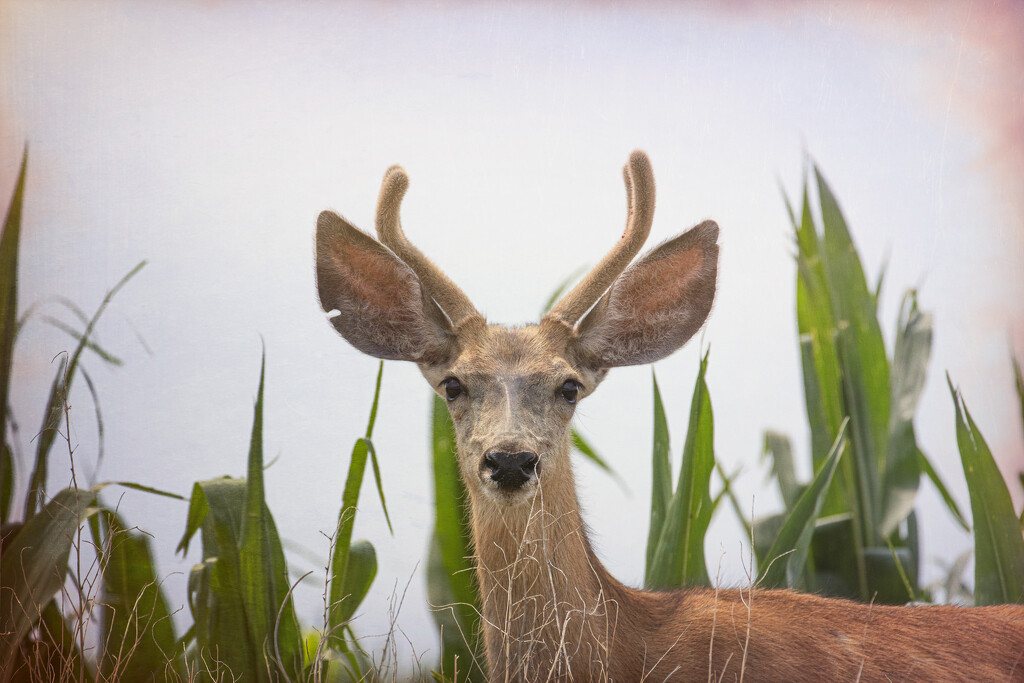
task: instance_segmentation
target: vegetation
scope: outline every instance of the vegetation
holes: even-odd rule
[[[118,366],[120,359],[94,342],[93,332],[108,304],[144,263],[117,282],[91,317],[66,303],[78,326],[52,321],[76,342],[54,376],[20,518],[12,512],[15,464],[9,402],[14,341],[29,312],[17,318],[18,247],[27,158],[23,161],[0,239],[0,516],[4,528],[0,573],[0,681],[128,681],[147,680],[346,681],[378,678],[387,653],[365,653],[350,622],[377,575],[376,552],[369,540],[352,541],[356,511],[368,462],[385,515],[387,510],[373,438],[383,365],[379,373],[365,434],[354,443],[328,564],[323,624],[305,626],[297,619],[282,541],[265,500],[262,438],[265,361],[261,367],[245,478],[223,477],[194,483],[179,551],[186,552],[198,533],[203,557],[189,575],[187,599],[193,623],[184,634],[176,633],[147,537],[104,501],[105,488],[119,485],[186,500],[181,496],[132,482],[108,482],[84,489],[77,482],[51,495],[46,489],[48,465],[56,444],[66,443],[73,472],[75,453],[66,437],[71,418],[66,398],[74,380],[81,376],[96,401],[96,420],[103,433],[98,397],[82,358]],[[707,378],[710,352],[700,362],[677,474],[673,477],[668,422],[656,378],[653,383],[652,497],[644,582],[651,589],[710,584],[703,543],[711,518],[727,500],[751,536],[758,569],[752,580],[764,587],[787,586],[868,601],[898,603],[931,598],[919,582],[920,555],[914,500],[923,477],[937,487],[954,518],[967,530],[968,524],[916,441],[913,420],[930,356],[932,322],[911,290],[899,312],[894,349],[885,350],[876,310],[880,286],[870,289],[838,204],[820,172],[814,171],[817,207],[805,182],[799,215],[790,210],[797,249],[797,312],[813,477],[807,483],[797,481],[793,450],[786,436],[768,431],[764,450],[785,508],[769,518],[747,521],[714,454],[714,420]],[[425,573],[442,646],[434,677],[444,681],[485,680],[465,495],[454,460],[454,435],[444,402],[435,396],[431,410],[435,521]],[[970,495],[975,547],[974,603],[1024,602],[1024,539],[1006,485],[969,410],[949,381],[956,412],[955,432]],[[576,450],[610,472],[594,448],[574,432]],[[1016,360],[1013,365],[1024,425],[1024,382]]]

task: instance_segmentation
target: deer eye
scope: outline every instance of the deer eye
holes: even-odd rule
[[[441,383],[444,388],[446,397],[448,401],[452,401],[459,397],[464,392],[461,383],[454,376],[446,379]]]
[[[566,380],[560,389],[560,392],[563,398],[570,404],[576,404],[578,397],[578,392],[581,387],[580,383],[575,380]]]

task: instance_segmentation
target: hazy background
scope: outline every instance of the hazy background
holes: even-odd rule
[[[808,158],[819,164],[840,199],[872,282],[888,260],[881,316],[890,345],[899,302],[906,287],[919,287],[922,307],[935,313],[935,350],[917,424],[918,440],[968,510],[944,372],[952,374],[1008,478],[1019,510],[1024,451],[1009,354],[1024,355],[1024,11],[1017,2],[560,3],[0,2],[0,198],[9,198],[23,144],[31,147],[21,254],[21,307],[43,302],[16,344],[13,408],[20,430],[18,486],[23,489],[56,355],[72,343],[40,318],[64,314],[53,297],[66,296],[91,312],[109,287],[143,258],[150,263],[116,299],[99,328],[99,341],[126,360],[119,370],[88,360],[102,402],[107,454],[95,475],[96,429],[84,384],[72,397],[72,439],[81,476],[132,480],[188,495],[193,481],[244,472],[262,337],[267,347],[266,431],[267,495],[282,535],[290,542],[292,570],[318,572],[297,591],[300,619],[313,626],[321,620],[323,571],[352,443],[365,427],[377,362],[351,349],[325,322],[313,290],[312,235],[317,212],[330,207],[369,230],[382,172],[399,161],[412,177],[402,216],[408,234],[453,277],[493,321],[531,322],[555,285],[581,265],[595,263],[619,236],[626,215],[620,168],[634,147],[650,152],[659,186],[652,244],[710,217],[722,225],[720,281],[716,305],[701,337],[656,367],[679,454],[699,353],[711,346],[709,382],[716,417],[716,453],[728,471],[744,466],[737,491],[756,515],[779,509],[758,460],[764,428],[789,432],[804,463],[808,447],[795,332],[793,247],[779,185],[796,198]],[[396,535],[389,536],[368,477],[355,533],[377,545],[381,570],[354,628],[363,635],[387,630],[389,602],[409,588],[396,622],[426,663],[436,657],[436,639],[423,592],[423,559],[433,514],[427,450],[429,393],[415,366],[388,362],[375,438]],[[581,497],[599,555],[620,580],[640,583],[649,511],[651,422],[650,368],[617,369],[577,411],[577,425],[622,476],[626,490],[585,462],[579,465]],[[152,533],[172,604],[184,606],[186,575],[200,554],[173,555],[185,523],[186,504],[127,491],[119,504],[126,519]],[[926,483],[920,499],[926,578],[969,546]],[[725,585],[747,582],[742,532],[724,508],[710,530],[707,553]],[[53,450],[52,490],[69,482],[66,452]]]

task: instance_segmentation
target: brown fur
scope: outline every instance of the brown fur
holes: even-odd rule
[[[786,591],[690,589],[672,592],[646,592],[627,588],[611,577],[592,552],[579,509],[570,459],[570,424],[576,403],[596,388],[610,367],[651,362],[678,349],[702,326],[710,310],[716,288],[718,227],[709,220],[659,246],[625,269],[649,231],[655,186],[646,155],[635,151],[625,172],[630,216],[624,238],[538,325],[514,330],[486,323],[462,292],[403,236],[397,210],[408,180],[399,167],[389,169],[380,195],[377,228],[384,246],[328,211],[320,216],[317,238],[318,289],[324,310],[339,312],[330,322],[357,348],[376,357],[416,361],[432,388],[447,399],[456,434],[459,470],[469,494],[488,667],[492,681],[778,681],[1003,680],[1024,681],[1024,605],[978,608],[873,606]],[[501,488],[491,476],[485,455],[492,452],[536,454],[536,469],[520,488]],[[566,398],[565,383],[578,387],[578,397]],[[451,380],[457,380],[458,392],[446,394]]]

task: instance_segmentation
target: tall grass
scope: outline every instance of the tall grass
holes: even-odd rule
[[[353,444],[325,576],[323,622],[312,626],[298,621],[282,541],[264,495],[263,419],[267,364],[262,361],[244,477],[217,477],[196,482],[188,498],[133,482],[108,482],[85,489],[76,481],[54,493],[46,490],[50,460],[64,443],[73,472],[75,452],[67,438],[71,417],[66,395],[79,376],[96,400],[96,419],[102,433],[102,413],[84,359],[119,366],[118,357],[95,343],[93,332],[119,290],[142,269],[141,263],[112,288],[92,316],[65,302],[75,322],[50,321],[75,342],[53,379],[20,516],[13,514],[15,464],[9,401],[14,342],[27,315],[17,318],[18,246],[26,181],[26,154],[6,215],[0,245],[0,516],[3,526],[0,565],[0,681],[354,681],[396,677],[380,667],[387,654],[365,652],[351,623],[378,573],[376,550],[369,540],[353,540],[356,512],[368,463],[390,527],[373,435],[381,384],[381,365],[364,435]],[[747,521],[714,454],[714,424],[707,352],[700,361],[676,475],[666,414],[657,380],[653,378],[652,497],[644,584],[657,589],[711,584],[703,547],[711,518],[728,499],[751,535],[758,568],[751,579],[761,587],[790,587],[894,604],[929,597],[919,582],[920,559],[915,500],[923,478],[937,487],[954,519],[970,527],[917,442],[913,421],[930,357],[932,318],[919,307],[917,292],[908,292],[897,317],[894,348],[886,350],[876,309],[882,280],[870,288],[839,204],[817,168],[813,184],[805,182],[798,214],[790,209],[796,247],[797,318],[813,478],[799,482],[793,449],[785,434],[765,433],[765,450],[785,508],[773,517]],[[431,408],[435,522],[424,575],[441,645],[434,678],[443,681],[486,681],[466,494],[456,466],[454,436],[445,403],[435,396]],[[1019,518],[989,449],[963,399],[949,381],[957,418],[949,435],[957,440],[970,496],[975,552],[975,603],[1024,602],[1024,545]],[[187,596],[192,625],[177,634],[147,536],[131,525],[127,514],[106,504],[102,494],[112,484],[186,500],[181,552],[199,536],[203,557],[189,575]],[[614,475],[595,448],[573,432],[573,446],[583,456]],[[1024,381],[1016,359],[1013,368],[1024,425]]]

